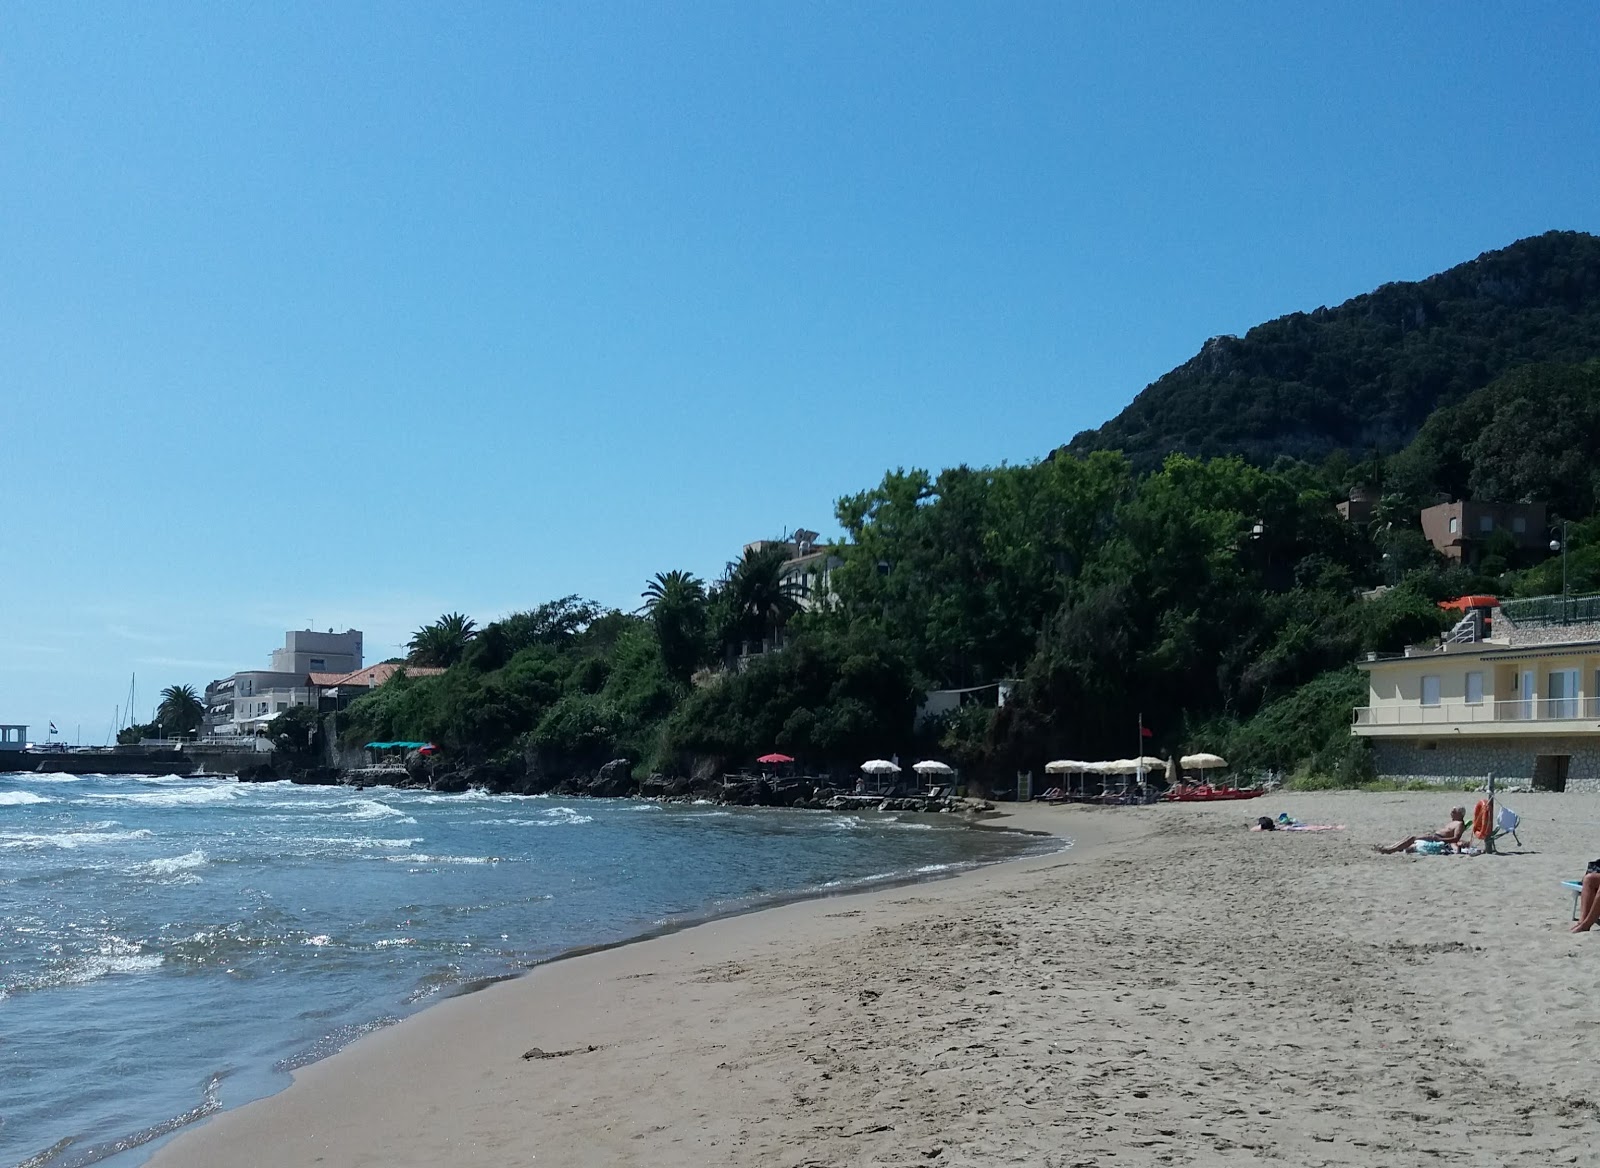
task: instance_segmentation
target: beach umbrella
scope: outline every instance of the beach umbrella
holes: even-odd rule
[[[1221,768],[1228,766],[1227,761],[1218,755],[1207,753],[1192,754],[1181,757],[1181,767],[1186,770],[1197,770]]]
[[[1049,774],[1063,774],[1092,769],[1095,764],[1087,763],[1074,760],[1057,760],[1046,763],[1045,772]]]
[[[879,778],[885,775],[900,773],[901,768],[893,762],[881,759],[874,759],[863,763],[860,769],[864,772]],[[881,781],[874,786],[881,791]]]
[[[1179,784],[1181,780],[1181,771],[1177,756],[1173,756],[1166,761],[1166,780],[1169,785],[1175,786]]]
[[[773,765],[791,763],[795,761],[792,757],[779,753],[774,752],[759,757],[756,761],[759,763]]]
[[[925,760],[914,764],[913,770],[919,774],[926,775],[934,774],[947,776],[955,773],[953,768],[942,762],[934,760]]]
[[[1111,762],[1100,764],[1103,769],[1101,773],[1125,775],[1135,775],[1141,772],[1150,772],[1163,770],[1166,765],[1165,760],[1152,756],[1139,756],[1139,757],[1115,760]]]

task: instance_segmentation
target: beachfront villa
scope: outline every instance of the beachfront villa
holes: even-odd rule
[[[1491,772],[1499,781],[1547,790],[1600,790],[1600,596],[1568,597],[1554,596],[1494,604],[1493,597],[1468,607],[1460,623],[1436,645],[1413,647],[1393,657],[1372,656],[1358,665],[1369,681],[1368,703],[1354,711],[1352,734],[1371,740],[1376,771],[1381,778],[1441,782],[1480,781]]]
[[[344,678],[362,669],[363,632],[351,629],[339,634],[330,629],[326,633],[312,630],[287,630],[283,648],[273,650],[266,670],[243,670],[207,685],[204,731],[207,736],[253,733],[289,707],[319,704],[320,688],[310,682],[313,675]]]

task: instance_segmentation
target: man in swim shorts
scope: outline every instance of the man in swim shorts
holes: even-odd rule
[[[1440,831],[1417,836],[1410,836],[1389,847],[1378,847],[1374,849],[1383,854],[1409,851],[1418,844],[1425,842],[1446,844],[1457,847],[1462,841],[1467,831],[1467,825],[1465,819],[1466,812],[1464,807],[1451,808],[1449,823]]]

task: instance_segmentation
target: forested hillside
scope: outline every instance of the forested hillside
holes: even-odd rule
[[[936,755],[959,765],[973,783],[1001,788],[1054,757],[1121,757],[1135,751],[1142,721],[1157,752],[1216,749],[1242,766],[1359,781],[1370,773],[1364,743],[1349,736],[1349,712],[1364,693],[1353,660],[1428,638],[1448,623],[1436,602],[1470,591],[1524,596],[1560,588],[1561,556],[1494,544],[1471,569],[1445,564],[1419,532],[1417,509],[1441,496],[1547,501],[1574,591],[1600,586],[1600,239],[1552,232],[1414,285],[1390,285],[1333,310],[1285,318],[1220,343],[1152,387],[1114,424],[1035,464],[900,471],[837,503],[836,569],[808,609],[783,576],[784,551],[754,550],[709,581],[679,567],[642,582],[640,610],[624,614],[569,596],[478,628],[458,613],[417,631],[413,661],[448,668],[440,677],[400,678],[353,705],[340,723],[346,742],[428,739],[440,745],[439,766],[478,781],[524,791],[625,758],[621,781],[746,765],[775,749],[813,770],[846,771],[870,756]],[[1003,678],[1017,683],[1005,708],[973,705],[920,724],[916,712],[928,689],[980,686]],[[1358,485],[1381,496],[1371,522],[1346,523],[1334,506]],[[1154,457],[1176,435],[1203,455],[1229,449],[1252,455]],[[1132,454],[1088,448],[1125,440]]]
[[[1263,464],[1281,455],[1317,461],[1338,448],[1362,457],[1373,451],[1391,453],[1409,442],[1436,408],[1452,405],[1513,367],[1534,362],[1577,363],[1600,356],[1600,237],[1574,232],[1550,232],[1483,255],[1423,281],[1391,283],[1332,308],[1293,313],[1250,329],[1243,337],[1212,337],[1194,358],[1156,380],[1101,429],[1079,433],[1070,444],[1071,451],[1121,450],[1146,470],[1172,451],[1204,456],[1239,454]]]

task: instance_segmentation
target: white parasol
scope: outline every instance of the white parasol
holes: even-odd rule
[[[939,775],[954,775],[954,769],[947,764],[934,760],[925,760],[915,764],[912,769],[919,774],[926,775],[934,774]]]
[[[1221,757],[1210,753],[1197,753],[1197,754],[1181,756],[1180,765],[1185,770],[1197,770],[1221,768],[1228,766],[1227,761]]]
[[[875,759],[863,763],[860,769],[866,773],[876,775],[900,773],[901,768],[889,760]]]
[[[1165,768],[1165,760],[1152,756],[1141,756],[1136,758],[1123,759],[1104,764],[1107,773],[1122,774],[1135,774],[1142,770],[1146,772]]]
[[[1092,769],[1095,764],[1087,763],[1074,760],[1056,760],[1047,763],[1044,769],[1047,774],[1054,774],[1073,773]]]

